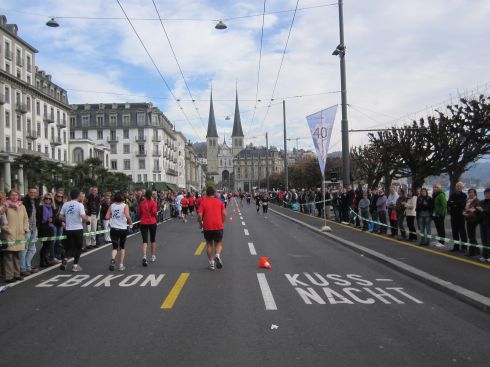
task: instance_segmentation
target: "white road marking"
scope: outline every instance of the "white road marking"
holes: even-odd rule
[[[244,217],[240,216],[240,219],[243,220],[243,218]]]
[[[252,242],[249,242],[248,244],[251,255],[257,255],[255,248]]]
[[[244,232],[245,236],[249,236],[249,231],[246,229],[244,229]]]
[[[271,291],[266,278],[265,274],[261,273],[257,273],[257,277],[264,301],[266,309],[267,310],[277,310],[277,307],[275,302]]]
[[[245,226],[245,222],[243,221],[242,220],[242,225]]]
[[[391,282],[394,280],[390,279],[375,279],[376,281],[381,282]]]

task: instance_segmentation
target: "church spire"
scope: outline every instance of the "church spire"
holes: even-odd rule
[[[212,88],[211,90],[210,107],[209,114],[208,125],[206,138],[215,137],[217,138],[218,136],[215,119],[214,112],[213,102],[212,93]]]
[[[236,88],[236,101],[235,108],[234,121],[232,133],[232,137],[244,137],[243,131],[242,128],[240,115],[238,101],[238,93]]]

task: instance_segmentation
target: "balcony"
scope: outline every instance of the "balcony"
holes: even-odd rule
[[[108,136],[107,138],[107,142],[110,143],[118,143],[119,141],[119,137],[117,136]]]
[[[23,103],[17,103],[16,106],[16,111],[21,114],[24,114],[28,112],[28,108],[27,104]]]
[[[176,157],[173,159],[173,163],[177,163],[177,159]]]
[[[26,134],[26,138],[30,140],[36,140],[38,138],[38,134],[36,130],[30,130],[32,131],[27,131]]]
[[[50,144],[56,146],[58,146],[62,144],[62,142],[61,137],[52,137],[50,141]]]
[[[4,94],[0,94],[0,105],[2,105],[6,103],[5,96]]]
[[[142,135],[144,136],[136,136],[135,139],[136,142],[146,142],[146,136]]]
[[[22,154],[26,154],[33,155],[41,157],[45,159],[49,159],[49,158],[48,154],[40,152],[36,150],[31,150],[24,148],[18,148],[17,151],[17,153]]]
[[[49,114],[44,114],[43,121],[49,124],[50,124],[55,122],[54,115],[55,114],[47,115]]]
[[[159,173],[163,170],[159,167],[154,167],[153,169],[153,173]]]
[[[162,141],[162,137],[158,136],[153,136],[152,138],[152,142],[160,142]]]
[[[57,125],[58,128],[65,128],[67,127],[67,123],[66,120],[58,120]]]
[[[12,59],[12,51],[10,50],[5,50],[5,57],[6,59],[11,61]]]
[[[18,67],[22,67],[24,66],[24,62],[22,58],[19,59],[18,57],[16,60],[16,64]]]
[[[171,176],[178,176],[178,172],[174,169],[170,168],[167,169],[167,174]]]
[[[161,154],[162,153],[158,150],[153,150],[152,155],[154,157],[159,157]]]
[[[137,152],[136,155],[138,157],[145,157],[147,156],[147,152],[145,150],[141,150]]]

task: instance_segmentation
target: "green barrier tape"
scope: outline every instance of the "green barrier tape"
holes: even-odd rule
[[[452,239],[449,239],[444,237],[440,237],[435,235],[430,234],[425,236],[433,240],[443,241],[450,244],[457,244],[463,246],[469,246],[473,247],[489,249],[490,251],[490,246],[479,245]],[[389,225],[381,222],[368,219],[361,216],[354,211],[349,207],[351,213],[356,217],[364,221],[364,220],[371,223],[375,224],[379,226],[383,226],[392,229],[399,229],[398,227],[396,228]],[[407,229],[403,230],[409,234],[413,234],[418,235],[422,237],[426,237],[420,232],[411,232]]]

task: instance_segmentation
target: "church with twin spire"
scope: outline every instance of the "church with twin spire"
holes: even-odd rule
[[[244,148],[244,138],[239,109],[238,98],[238,94],[236,91],[236,99],[234,116],[234,120],[231,138],[231,148],[227,143],[225,137],[220,145],[215,119],[212,92],[211,90],[210,106],[208,123],[206,139],[207,143],[207,163],[208,177],[214,180],[218,189],[229,190],[234,189],[234,159]]]

